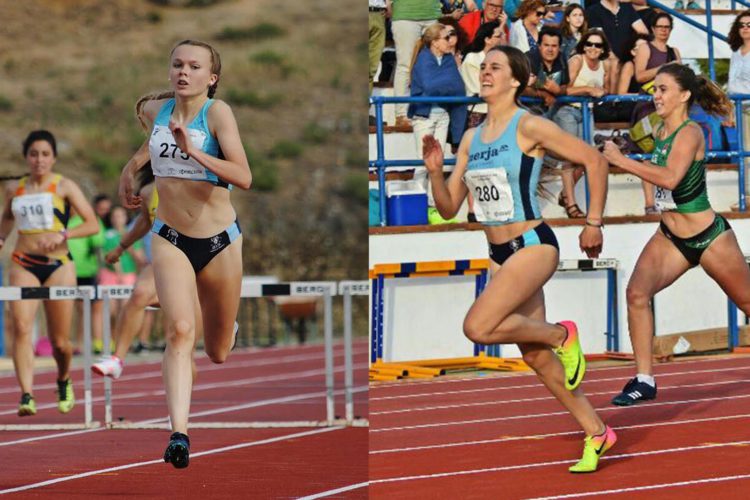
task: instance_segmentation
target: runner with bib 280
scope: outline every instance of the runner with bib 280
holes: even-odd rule
[[[663,125],[655,130],[655,146],[651,162],[640,162],[624,157],[613,143],[606,142],[604,156],[613,164],[657,186],[656,203],[662,213],[660,226],[642,251],[627,287],[628,326],[636,361],[637,374],[625,386],[622,392],[613,398],[612,403],[619,406],[627,406],[656,397],[656,385],[652,369],[654,321],[650,303],[655,294],[669,286],[691,268],[700,265],[745,314],[750,314],[750,272],[730,225],[725,218],[713,211],[708,200],[705,169],[705,140],[700,126],[688,118],[688,110],[695,101],[707,112],[722,117],[731,116],[732,104],[725,94],[712,82],[702,76],[698,76],[688,67],[675,62],[660,67],[655,79],[654,103],[656,111],[663,120]]]
[[[455,216],[470,190],[474,196],[474,210],[478,221],[482,223],[488,240],[493,276],[484,291],[471,307],[464,321],[464,333],[472,341],[482,344],[517,343],[526,362],[550,391],[570,412],[586,433],[583,458],[570,468],[570,472],[593,472],[597,469],[599,457],[616,442],[615,433],[599,418],[579,386],[585,373],[585,364],[576,324],[569,320],[554,324],[546,322],[543,286],[556,271],[559,260],[559,248],[553,231],[542,219],[536,196],[543,156],[547,150],[575,164],[584,165],[588,174],[591,194],[588,216],[579,239],[581,249],[590,257],[597,257],[602,249],[602,219],[607,187],[607,167],[604,158],[591,147],[548,120],[531,114],[521,108],[518,100],[529,79],[530,69],[525,55],[515,47],[501,46],[490,50],[481,66],[480,77],[481,97],[487,102],[489,111],[483,125],[465,132],[458,150],[456,167],[446,182],[443,176],[443,152],[434,137],[428,135],[423,142],[425,164],[429,172],[436,206],[442,217],[448,219]]]

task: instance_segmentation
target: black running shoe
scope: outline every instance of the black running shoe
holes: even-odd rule
[[[652,386],[644,382],[640,382],[636,377],[627,382],[621,393],[612,399],[612,404],[618,406],[630,406],[643,401],[656,399],[657,390],[656,386]]]
[[[170,462],[176,468],[186,468],[189,464],[189,450],[190,444],[188,436],[178,432],[176,432],[171,435],[169,444],[164,455],[164,462]]]

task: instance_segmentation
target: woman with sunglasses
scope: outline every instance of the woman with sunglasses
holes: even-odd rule
[[[730,61],[728,84],[728,93],[733,94],[737,93],[744,94],[750,94],[750,10],[745,10],[736,17],[730,29],[728,36],[728,42],[733,52]],[[750,101],[744,101],[742,106],[743,114],[743,143],[746,149],[750,146]],[[739,210],[739,203],[731,205],[733,210]],[[746,169],[749,161],[745,159],[744,164]],[[748,184],[747,173],[745,178]]]
[[[569,59],[568,67],[570,83],[567,88],[567,95],[576,96],[587,96],[599,99],[610,92],[609,83],[610,63],[608,59],[610,53],[609,46],[603,33],[597,29],[591,29],[584,34],[576,47],[576,54]],[[564,207],[569,218],[582,218],[586,215],[577,204],[575,196],[575,185],[583,174],[583,167],[564,162],[561,171],[563,188],[559,198],[559,204]],[[583,137],[583,121],[580,103],[562,105],[554,115],[554,121],[567,132],[577,137]]]
[[[659,13],[654,18],[652,26],[654,37],[648,44],[642,46],[635,55],[634,62],[635,79],[641,87],[641,93],[653,94],[654,78],[660,68],[665,64],[673,61],[681,64],[681,57],[678,49],[667,44],[672,29],[673,21],[672,17],[666,13]],[[655,206],[654,185],[644,180],[642,184],[644,195],[644,211],[646,215],[659,213]],[[634,117],[635,122],[655,111],[654,103],[650,101],[645,103],[639,103],[635,108]]]
[[[519,6],[516,12],[517,19],[512,25],[510,33],[510,45],[517,48],[525,53],[533,49],[537,48],[540,28],[543,20],[547,12],[546,7],[546,3],[542,0],[524,0]]]
[[[459,96],[465,94],[465,87],[454,58],[451,53],[449,41],[455,34],[454,29],[440,23],[434,23],[427,28],[415,48],[411,74],[411,96]],[[466,105],[458,103],[409,103],[407,115],[412,121],[417,150],[420,150],[423,136],[430,135],[436,137],[444,150],[446,145],[449,129],[453,143],[458,143],[464,131],[467,113]],[[444,222],[434,208],[434,202],[429,195],[428,217],[432,224]],[[425,169],[418,169],[415,175],[415,179],[424,183],[428,188]]]

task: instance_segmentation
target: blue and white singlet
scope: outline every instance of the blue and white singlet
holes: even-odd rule
[[[477,127],[470,145],[468,165],[463,179],[474,198],[474,210],[477,220],[485,225],[502,225],[516,222],[540,219],[541,215],[536,196],[536,191],[542,166],[542,157],[534,158],[523,153],[517,145],[517,130],[520,119],[526,111],[520,108],[511,119],[502,134],[495,140],[489,143],[483,142],[481,138],[483,124]]]

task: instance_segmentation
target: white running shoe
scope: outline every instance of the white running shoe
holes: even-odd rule
[[[97,374],[110,377],[114,379],[118,379],[123,371],[123,361],[116,356],[112,355],[113,356],[103,357],[96,363],[92,365],[92,371]]]
[[[234,324],[233,331],[234,339],[233,344],[231,350],[233,351],[237,345],[237,341],[239,326],[238,322],[235,321]]]

